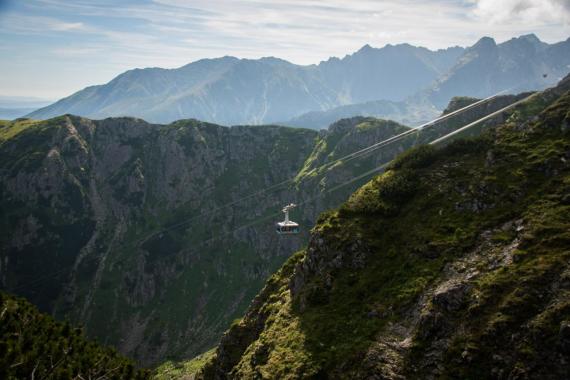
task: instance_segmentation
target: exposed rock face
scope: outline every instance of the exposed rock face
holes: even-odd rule
[[[570,135],[559,128],[570,118],[570,78],[566,78],[559,86],[539,94],[494,121],[495,126],[478,139],[454,142],[439,150],[425,147],[408,152],[391,164],[387,172],[361,187],[344,205],[319,217],[307,248],[290,258],[278,273],[271,277],[243,318],[229,329],[218,346],[216,356],[201,370],[201,379],[273,378],[288,379],[304,378],[423,379],[456,378],[526,379],[567,379],[570,375],[568,358],[570,266],[570,210],[566,195],[570,190]],[[477,198],[484,207],[456,207]]]
[[[274,218],[239,230],[235,229],[278,209],[295,195],[286,185],[272,194],[240,202],[241,196],[295,176],[313,148],[316,132],[275,127],[237,127],[233,129],[191,121],[181,122],[167,126],[152,125],[137,119],[110,119],[96,122],[72,116],[66,116],[43,123],[37,123],[2,143],[2,209],[4,214],[0,279],[3,287],[26,296],[43,309],[85,325],[90,334],[147,364],[162,360],[167,355],[192,355],[213,345],[220,333],[247,305],[265,277],[299,246],[303,238],[279,239],[271,229]],[[236,206],[217,211],[219,206],[235,201]]]
[[[465,300],[466,295],[469,289],[467,284],[455,281],[449,281],[438,286],[434,293],[432,300],[432,303],[439,308],[443,309],[444,311],[449,312],[457,310],[461,307]]]
[[[379,155],[369,155],[342,165],[321,167],[347,154],[408,129],[396,123],[362,118],[341,121],[327,132],[266,126],[229,128],[189,120],[166,125],[153,125],[138,119],[124,118],[93,121],[72,115],[43,122],[21,121],[0,127],[0,169],[3,218],[0,263],[1,287],[25,295],[44,310],[85,325],[88,333],[146,364],[158,363],[167,356],[188,357],[211,347],[234,318],[240,316],[269,274],[276,270],[290,254],[301,247],[316,216],[323,209],[339,204],[358,186],[358,182],[327,192],[358,173],[381,164],[416,142],[412,139],[399,142]],[[292,215],[304,226],[301,236],[280,239],[273,231],[273,222],[280,217],[279,208],[292,201],[304,203],[304,207]],[[290,182],[253,196],[260,191],[285,180]]]
[[[148,365],[162,361],[166,357],[191,357],[212,347],[233,319],[240,316],[271,273],[308,240],[308,231],[321,211],[342,203],[350,193],[370,177],[351,182],[354,177],[388,161],[414,144],[425,142],[513,101],[514,97],[501,97],[477,110],[354,159],[338,160],[346,155],[409,129],[397,123],[362,117],[341,120],[323,132],[272,126],[230,128],[189,120],[163,125],[149,124],[139,119],[123,118],[94,121],[69,115],[44,122],[21,121],[0,127],[0,170],[3,218],[0,263],[1,286],[27,297],[42,308],[85,325],[89,334]],[[294,281],[301,287],[317,268],[325,267],[330,276],[321,287],[330,291],[334,272],[345,264],[356,270],[367,266],[368,247],[363,239],[355,239],[348,251],[330,248],[326,260],[306,261],[307,275],[298,274]],[[301,236],[280,239],[273,231],[273,221],[280,217],[280,207],[293,201],[304,205],[292,215],[304,227]],[[300,306],[307,299],[319,299],[317,290],[310,296],[299,296]],[[440,255],[435,247],[425,247],[425,255]],[[261,190],[287,179],[288,183],[257,194]],[[368,309],[372,316],[389,312]],[[468,187],[462,190],[469,195],[473,190]]]

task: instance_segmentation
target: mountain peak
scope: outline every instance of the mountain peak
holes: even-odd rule
[[[268,57],[263,57],[258,60],[261,62],[262,62],[270,64],[287,64],[291,65],[292,64],[288,61],[277,57],[271,56],[266,56]]]
[[[472,48],[475,49],[485,49],[492,48],[496,47],[496,43],[494,39],[490,37],[484,36],[486,37],[483,37],[474,44]]]
[[[363,53],[370,52],[374,50],[375,49],[368,44],[366,44],[358,50],[357,53]]]
[[[547,44],[541,41],[536,35],[532,33],[533,34],[528,34],[520,36],[518,39],[520,41],[531,45],[537,48],[544,46],[548,45]]]
[[[523,35],[518,38],[534,42],[542,42],[534,33],[530,33],[530,34]]]
[[[529,52],[536,51],[540,50],[548,45],[540,40],[535,34],[526,34],[509,40],[503,43],[502,46],[508,46],[512,48],[519,49],[528,50]]]

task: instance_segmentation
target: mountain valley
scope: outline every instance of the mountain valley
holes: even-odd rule
[[[446,378],[539,379],[564,379],[570,375],[568,356],[570,345],[570,218],[570,75],[554,88],[535,94],[508,112],[479,137],[455,140],[441,148],[425,145],[409,150],[390,163],[386,172],[361,187],[340,207],[320,215],[307,247],[296,253],[270,278],[243,318],[235,322],[224,336],[219,346],[194,374],[199,379],[274,378],[287,379],[310,378],[439,379]]]

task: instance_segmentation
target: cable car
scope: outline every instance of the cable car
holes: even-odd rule
[[[276,232],[281,235],[297,234],[300,232],[298,223],[289,220],[289,211],[297,206],[292,203],[285,206],[282,210],[285,215],[284,221],[276,223]]]
[[[543,78],[545,78],[549,75],[546,73],[545,73],[543,74]]]

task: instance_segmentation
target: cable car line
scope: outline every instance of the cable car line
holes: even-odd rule
[[[373,151],[431,126],[435,126],[439,122],[445,120],[479,105],[496,97],[507,90],[505,90],[496,94],[476,102],[426,123],[362,149],[322,165],[312,170],[322,169],[324,167],[333,165],[341,161],[344,163],[350,160],[358,158]],[[246,196],[229,203],[216,208],[208,212],[199,214],[191,218],[150,234],[134,242],[121,244],[117,248],[128,246],[134,244],[136,246],[152,237],[169,231],[187,224],[196,218],[205,216],[237,204],[244,200],[253,198],[291,182],[295,181],[295,177],[286,180],[270,186],[264,189]],[[390,163],[388,162],[381,165],[322,192],[316,196],[308,199],[297,204],[296,206],[300,206],[312,202],[349,184],[364,178],[385,168]],[[437,139],[429,143],[431,145],[435,144],[448,138],[464,130],[501,113],[521,103],[535,95],[532,95],[503,108]],[[234,233],[242,229],[250,227],[268,219],[272,219],[283,212],[276,212],[260,218],[240,226],[230,231],[223,233],[193,245],[192,248],[200,247],[218,239]],[[56,271],[36,279],[32,282],[14,287],[9,291],[14,291],[26,288],[30,288],[48,278],[53,277],[65,271],[76,264],[64,267]],[[92,260],[100,260],[101,256],[96,256],[86,259],[78,264],[90,262]]]
[[[530,95],[503,108],[483,117],[460,128],[455,130],[450,133],[435,140],[429,143],[429,145],[434,145],[466,130],[480,123],[498,115],[507,110],[514,107],[519,104],[523,103],[536,95],[536,92]]]
[[[478,101],[454,111],[439,117],[431,121],[416,127],[413,127],[406,131],[379,142],[355,152],[351,153],[347,155],[324,164],[312,170],[314,171],[327,166],[332,166],[340,161],[347,162],[354,156],[360,157],[360,155],[369,153],[369,152],[393,142],[424,129],[435,125],[440,122],[450,118],[458,114],[466,111],[492,99],[509,90],[504,90],[484,99]]]
[[[419,126],[410,128],[409,130],[376,143],[370,146],[344,156],[326,163],[311,170],[311,172],[323,170],[328,167],[331,167],[340,162],[345,163],[361,157],[389,144],[400,140],[407,136],[433,126],[440,122],[448,119],[458,114],[466,111],[497,97],[508,90],[504,90],[495,94],[432,120]],[[246,200],[251,199],[287,184],[295,181],[295,176],[254,193],[208,211],[194,216],[170,226],[154,232],[139,240],[137,243],[148,240],[153,237],[181,227],[190,223],[194,220],[214,213],[242,202]]]

